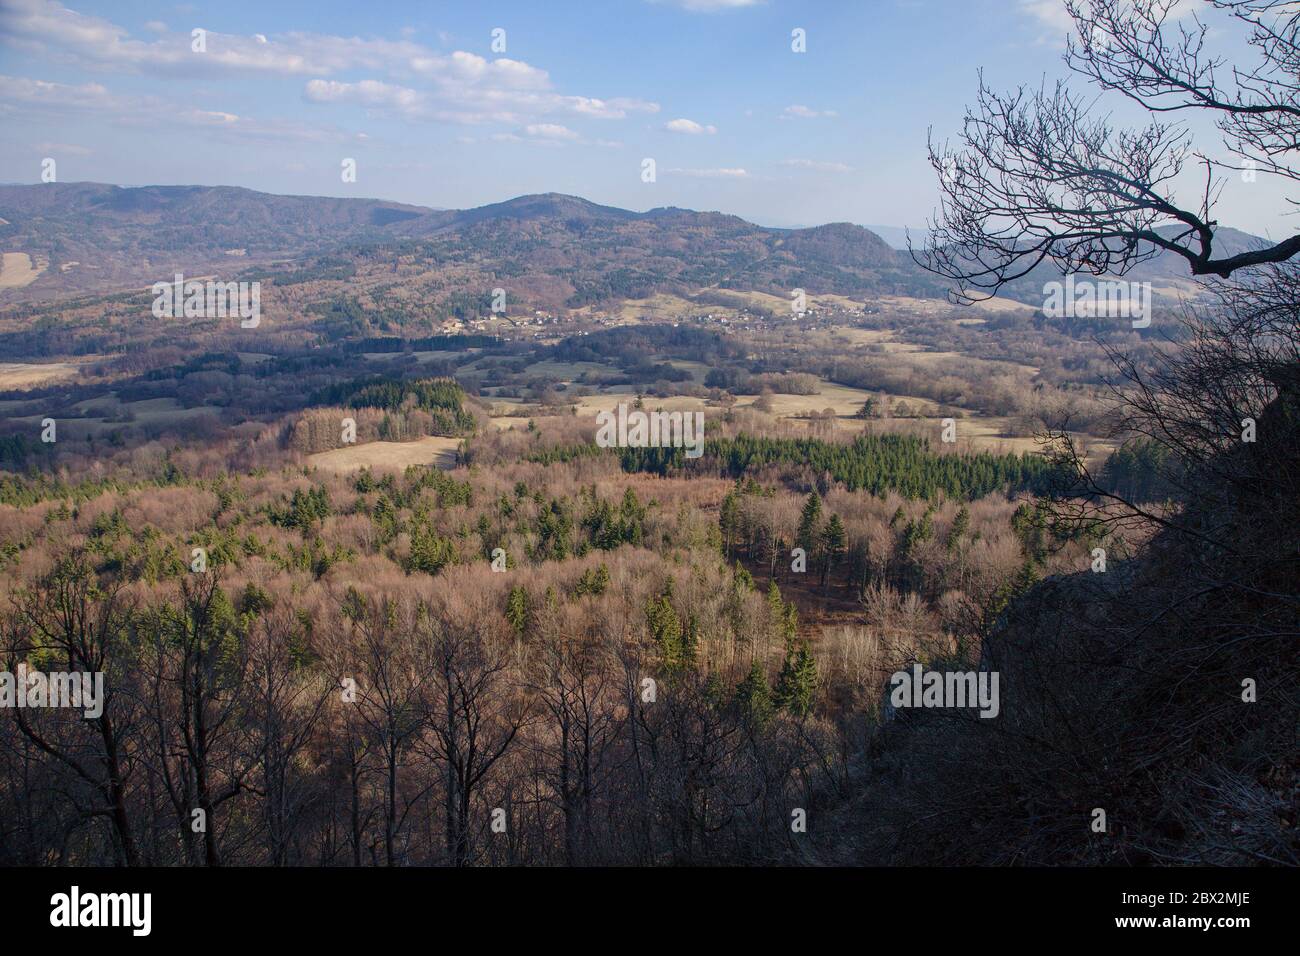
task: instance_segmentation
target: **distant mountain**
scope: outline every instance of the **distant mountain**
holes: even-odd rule
[[[1174,253],[1158,249],[1149,243],[1143,242],[1139,244],[1140,255],[1150,257],[1134,266],[1124,277],[1125,281],[1150,283],[1157,294],[1183,295],[1194,294],[1197,288],[1186,259]],[[1050,262],[1036,267],[1026,275],[1004,286],[1001,295],[1033,304],[1042,303],[1044,283],[1061,279],[1062,273]],[[1214,230],[1214,254],[1216,258],[1227,257],[1272,245],[1266,240],[1233,228],[1220,226]],[[1162,236],[1173,237],[1183,230],[1175,225],[1156,229]]]
[[[635,212],[556,193],[529,195],[467,210],[440,210],[379,200],[272,195],[235,187],[170,186],[126,187],[89,183],[0,186],[0,251],[28,253],[43,272],[26,286],[0,289],[0,302],[55,298],[68,294],[141,288],[174,274],[231,276],[245,269],[291,260],[302,281],[342,274],[397,273],[399,255],[413,283],[474,297],[508,279],[514,295],[536,307],[577,307],[667,292],[685,292],[713,288],[770,292],[785,297],[796,287],[815,294],[943,296],[947,286],[874,231],[845,222],[790,230],[759,226],[733,215],[668,207]],[[1156,280],[1187,279],[1186,267],[1167,253],[1144,265],[1132,278]],[[1017,282],[1008,293],[1033,304],[1041,300],[1045,269]],[[1264,241],[1224,228],[1218,233],[1225,252]]]
[[[0,188],[0,250],[26,253],[49,261],[44,275],[20,291],[28,297],[46,297],[68,292],[103,291],[149,284],[179,270],[218,269],[334,248],[341,242],[383,236],[393,225],[409,219],[445,215],[431,210],[386,201],[272,195],[236,187],[160,186],[129,188],[91,183],[54,183]]]
[[[511,277],[541,305],[570,306],[713,286],[788,294],[791,288],[850,294],[913,292],[938,285],[869,230],[845,223],[795,230],[764,228],[729,214],[665,207],[637,213],[557,193],[524,196],[467,210],[436,210],[376,200],[270,195],[233,187],[122,187],[89,183],[0,186],[0,249],[25,252],[45,263],[45,272],[27,287],[0,291],[0,301],[47,298],[72,293],[138,288],[180,272],[228,276],[240,270],[277,261],[346,256],[359,249],[393,244],[439,268]]]
[[[522,196],[502,202],[483,206],[456,213],[453,222],[457,225],[466,225],[492,219],[533,220],[545,219],[567,221],[625,221],[637,217],[636,213],[614,207],[600,205],[579,197],[556,193],[548,193]]]
[[[879,236],[893,248],[897,250],[906,250],[908,246],[908,235],[909,229],[905,227],[884,225],[866,224],[865,227]],[[924,227],[910,229],[913,243],[919,244],[927,231]]]

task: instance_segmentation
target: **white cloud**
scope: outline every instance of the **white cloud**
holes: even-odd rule
[[[57,83],[18,77],[0,75],[0,101],[48,109],[86,110],[119,112],[137,107],[139,101],[113,95],[104,85],[93,82],[76,85]]]
[[[128,30],[106,19],[71,10],[55,0],[0,0],[0,41],[45,55],[52,60],[88,69],[190,76],[213,71],[267,73],[316,77],[307,84],[306,99],[318,103],[356,103],[403,117],[466,123],[494,121],[524,124],[556,113],[598,119],[622,119],[633,113],[656,113],[659,104],[629,97],[604,99],[556,92],[546,70],[508,57],[489,60],[469,51],[440,52],[408,39],[391,40],[296,32],[279,35],[240,36],[207,31],[205,53],[193,52],[188,25],[169,33],[161,23],[150,24],[161,36],[147,41],[132,38]],[[345,82],[328,79],[336,73],[369,69],[385,78]]]
[[[170,103],[157,97],[121,96],[94,82],[74,85],[0,75],[0,101],[14,108],[37,114],[66,111],[113,116],[117,121],[130,125],[151,125],[159,128],[178,124],[220,134],[225,141],[262,140],[285,140],[299,142],[337,143],[356,138],[341,130],[284,120],[260,120],[218,110],[202,110]]]
[[[833,110],[828,110],[820,111],[812,109],[806,105],[797,104],[786,107],[783,111],[780,118],[784,119],[825,117],[830,118],[836,117],[839,114]]]
[[[717,132],[716,127],[711,125],[703,125],[692,120],[684,118],[678,118],[667,122],[664,127],[668,131],[690,135],[713,134]]]
[[[623,119],[630,113],[657,113],[660,109],[659,104],[633,98],[617,98],[606,100],[584,97],[571,96],[562,98],[566,108],[577,114],[604,119]]]
[[[145,41],[132,38],[127,29],[101,17],[78,13],[53,0],[6,0],[0,7],[0,36],[7,42],[83,68],[132,72],[191,73],[199,71],[223,70],[322,75],[349,68],[385,69],[396,63],[405,64],[425,51],[418,43],[291,32],[273,40],[262,35],[242,36],[207,30],[205,53],[192,51],[190,29],[203,26],[198,22],[174,32],[161,33],[157,40]],[[154,22],[149,29],[157,34],[161,24]]]
[[[421,89],[375,80],[353,82],[313,79],[305,84],[304,95],[312,103],[358,105],[409,119],[472,124],[496,122],[518,125],[536,124],[540,118],[556,114],[568,114],[581,118],[614,119],[625,117],[630,110],[648,112],[658,109],[657,105],[633,100],[600,100],[584,97],[565,96],[545,90],[513,89],[484,84],[452,82],[446,84],[435,82],[433,89]]]
[[[580,139],[579,135],[571,129],[559,124],[541,123],[543,124],[531,124],[525,127],[525,132],[530,136],[538,139],[560,141],[575,141]]]
[[[314,79],[307,82],[304,92],[308,100],[319,103],[351,103],[409,113],[422,109],[426,99],[425,94],[416,90],[375,80],[364,80],[354,83],[348,83],[329,80]]]
[[[449,55],[431,52],[411,58],[409,65],[417,73],[447,84],[486,85],[504,89],[545,89],[550,86],[547,72],[523,62],[504,58],[488,60],[478,55],[462,51],[455,51]]]

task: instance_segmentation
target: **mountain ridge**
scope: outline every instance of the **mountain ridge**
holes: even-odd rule
[[[764,227],[729,213],[664,206],[637,212],[558,192],[527,194],[467,209],[440,209],[379,199],[271,194],[236,186],[130,186],[77,182],[0,186],[0,249],[32,256],[40,275],[18,287],[0,287],[0,303],[139,288],[176,273],[232,275],[249,267],[348,254],[348,249],[415,243],[434,268],[472,263],[477,275],[541,275],[535,284],[554,286],[545,305],[588,304],[609,299],[712,286],[787,295],[794,288],[856,296],[889,294],[941,298],[946,282],[920,268],[911,257],[865,226],[841,221],[800,228]],[[1132,279],[1160,280],[1186,274],[1177,257],[1165,252],[1133,271]],[[1012,285],[1005,294],[1033,304],[1052,271],[1044,268]],[[1245,249],[1263,240],[1224,226],[1216,234],[1229,250]]]

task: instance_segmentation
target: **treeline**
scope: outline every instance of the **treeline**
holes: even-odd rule
[[[776,393],[802,395],[812,395],[820,393],[820,384],[816,376],[803,373],[771,373],[749,374],[744,369],[732,368],[712,368],[706,375],[704,383],[707,387],[727,389],[735,395],[757,395],[766,389]]]
[[[345,405],[355,409],[373,408],[391,412],[417,410],[428,413],[434,424],[434,430],[424,434],[459,435],[472,434],[476,427],[474,417],[464,408],[465,392],[452,378],[397,379],[385,376],[373,376],[351,381],[334,384],[317,391],[312,404]]]
[[[771,466],[806,467],[816,474],[827,474],[850,491],[865,491],[880,497],[893,490],[909,499],[932,499],[940,495],[952,498],[977,499],[998,491],[1043,493],[1063,481],[1064,473],[1042,456],[1029,454],[943,454],[933,451],[928,440],[906,434],[859,435],[850,443],[837,443],[808,438],[766,438],[743,433],[732,437],[714,438],[706,442],[703,456],[691,462],[681,448],[626,448],[620,453],[625,470],[645,471],[663,475],[694,471],[715,471],[729,478],[743,477]]]
[[[1109,456],[1099,478],[1099,485],[1106,491],[1136,502],[1158,502],[1182,497],[1181,483],[1186,480],[1176,460],[1168,448],[1148,439],[1135,439],[1124,443]]]
[[[647,356],[658,354],[715,365],[723,365],[743,358],[744,350],[718,333],[685,325],[676,326],[646,324],[618,327],[582,336],[570,336],[550,349],[550,357],[556,362],[589,362],[614,365],[623,368],[641,365],[647,361]]]
[[[438,351],[460,351],[476,348],[492,348],[501,345],[500,337],[495,336],[469,334],[471,335],[438,335],[415,338],[391,336],[361,338],[342,343],[342,348],[349,353],[388,353]]]

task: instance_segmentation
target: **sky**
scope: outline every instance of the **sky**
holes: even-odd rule
[[[0,182],[38,182],[45,158],[54,158],[58,181],[242,186],[266,192],[379,198],[442,208],[466,208],[529,193],[558,191],[637,211],[665,205],[726,212],[766,225],[799,226],[834,221],[922,227],[937,206],[936,176],[926,160],[926,131],[952,138],[977,88],[977,70],[998,90],[1066,75],[1061,59],[1068,22],[1061,0],[528,0],[521,2],[250,2],[239,0],[203,3],[0,0]],[[1294,231],[1280,188],[1261,175],[1253,184],[1229,175],[1218,210],[1220,222],[1277,239]],[[1228,158],[1212,128],[1193,127],[1208,153]],[[343,181],[344,160],[355,162],[355,181]],[[654,182],[643,181],[646,159],[654,160]],[[793,50],[795,30],[803,31],[804,52]],[[1186,202],[1194,203],[1197,184],[1188,179]],[[1115,116],[1138,118],[1119,102]]]

